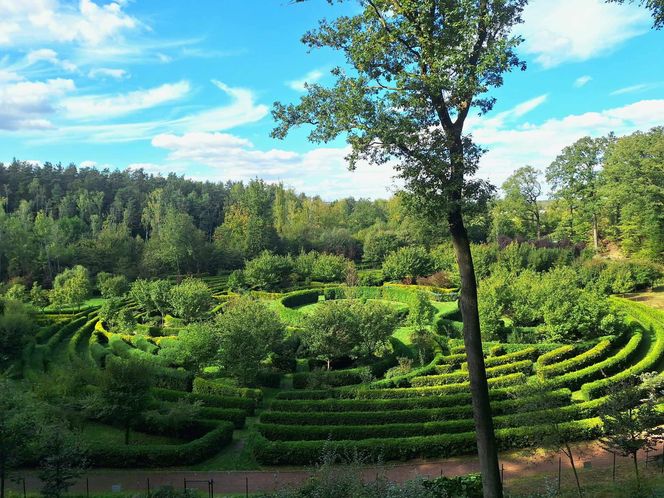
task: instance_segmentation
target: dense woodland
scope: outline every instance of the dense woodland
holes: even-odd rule
[[[163,178],[136,171],[112,171],[48,164],[37,166],[16,160],[10,164],[0,164],[0,190],[3,199],[0,214],[0,278],[5,282],[17,278],[51,287],[55,275],[76,263],[87,267],[93,275],[102,272],[125,275],[129,278],[198,273],[216,274],[239,267],[265,250],[292,255],[311,250],[339,255],[377,268],[389,252],[404,246],[434,247],[448,241],[447,228],[419,218],[410,210],[404,193],[387,200],[345,199],[329,202],[255,179],[248,184],[197,182],[173,175]],[[517,169],[491,198],[477,205],[468,223],[471,238],[475,243],[495,242],[504,247],[512,240],[545,245],[588,247],[605,254],[660,261],[664,256],[664,171],[664,129],[657,128],[624,137],[584,138],[565,148],[544,172],[527,166]]]

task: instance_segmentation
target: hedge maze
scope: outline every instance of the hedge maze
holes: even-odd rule
[[[25,350],[22,360],[24,378],[32,379],[57,367],[102,370],[111,357],[144,359],[155,368],[156,387],[152,388],[150,406],[156,410],[165,409],[184,400],[198,405],[198,415],[174,431],[169,425],[146,420],[139,421],[135,430],[148,435],[174,437],[173,444],[91,444],[88,458],[93,466],[114,467],[150,467],[194,464],[210,458],[231,443],[235,429],[252,432],[252,453],[258,465],[307,465],[318,461],[323,452],[333,450],[342,455],[358,451],[370,458],[386,460],[452,456],[476,451],[467,365],[460,338],[440,341],[431,362],[385,378],[386,371],[397,364],[397,358],[408,349],[397,331],[391,341],[391,352],[370,365],[371,379],[366,380],[362,368],[353,365],[338,370],[314,372],[315,359],[299,358],[292,372],[263,382],[272,388],[237,388],[212,375],[198,376],[182,368],[172,368],[164,352],[178,340],[179,324],[166,320],[163,327],[147,327],[133,335],[115,333],[104,326],[95,307],[70,313],[42,314],[35,343]],[[497,437],[501,449],[530,446],[553,425],[579,440],[597,438],[603,429],[597,414],[611,388],[630,375],[662,370],[664,358],[664,313],[624,299],[611,298],[612,305],[627,317],[626,333],[581,344],[487,344],[485,359]],[[293,334],[297,334],[307,307],[316,307],[321,300],[347,299],[347,288],[321,287],[280,294],[256,293],[256,297],[278,312]],[[436,308],[432,335],[461,328],[454,297],[438,291],[427,294]],[[404,286],[356,287],[351,298],[390,301],[406,315],[413,292]],[[220,303],[211,312],[220,313],[228,299],[224,277],[206,279]],[[322,376],[328,388],[309,389],[313,375]],[[546,392],[546,406],[538,406],[534,386]],[[247,429],[247,417],[256,418]],[[136,309],[127,298],[125,307]]]

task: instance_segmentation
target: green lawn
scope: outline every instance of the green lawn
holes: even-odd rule
[[[94,443],[113,444],[124,444],[124,430],[120,428],[115,427],[95,422],[89,422],[84,425],[81,432],[83,439]],[[180,444],[184,442],[183,440],[171,437],[147,434],[139,432],[132,431],[130,435],[130,445],[157,444]]]

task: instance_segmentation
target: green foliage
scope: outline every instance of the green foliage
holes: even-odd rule
[[[44,290],[37,282],[34,282],[30,291],[29,298],[31,304],[37,308],[42,310],[48,306],[49,302],[49,295],[48,291]]]
[[[148,316],[154,313],[159,314],[163,322],[165,316],[170,310],[170,300],[171,284],[165,280],[155,280],[151,281],[138,279],[132,283],[130,290],[130,296],[145,313]]]
[[[262,362],[267,359],[284,337],[284,327],[277,315],[262,303],[245,298],[240,298],[230,303],[224,310],[224,313],[216,317],[215,326],[218,330],[220,345],[218,357],[220,365],[229,376],[238,380],[241,385],[249,385],[255,382]]]
[[[106,323],[110,329],[114,329],[120,331],[132,331],[136,321],[132,313],[127,307],[125,302],[121,299],[117,297],[110,298],[103,302],[99,310],[99,319]]]
[[[52,303],[57,306],[73,306],[78,307],[90,296],[91,290],[90,280],[88,270],[81,265],[77,265],[72,268],[65,270],[56,276],[54,282],[50,297]]]
[[[363,252],[363,260],[372,265],[377,266],[381,265],[387,256],[389,254],[399,249],[404,243],[396,232],[384,230],[374,230],[369,232],[364,241]]]
[[[69,490],[83,473],[87,465],[85,446],[79,434],[71,430],[61,423],[55,426],[49,427],[41,445],[42,458],[40,460],[37,474],[42,483],[41,495],[47,498],[59,498]]]
[[[327,282],[342,282],[345,278],[350,263],[351,262],[341,255],[327,254],[320,254],[315,260],[311,272],[311,278],[316,281]]]
[[[246,263],[244,273],[246,281],[250,286],[261,289],[270,290],[276,289],[286,284],[293,269],[293,263],[291,258],[273,254],[268,251],[264,251],[260,255]]]
[[[179,284],[171,287],[169,295],[169,303],[171,308],[176,316],[188,322],[204,319],[211,308],[213,302],[211,290],[205,282],[199,279],[188,278]]]
[[[415,298],[410,306],[409,317],[409,322],[414,326],[416,331],[420,331],[424,330],[431,325],[435,314],[437,310],[431,303],[428,295],[422,291],[418,291],[415,295]]]
[[[112,276],[107,274],[106,278],[100,278],[103,274],[99,274],[97,277],[99,291],[104,298],[122,297],[128,292],[130,287],[127,278],[123,275]]]
[[[0,366],[5,367],[18,358],[26,345],[31,339],[36,329],[36,325],[25,306],[16,301],[9,301],[4,305],[4,309],[0,315]]]
[[[4,296],[6,300],[12,300],[24,303],[28,301],[29,296],[27,291],[26,286],[20,283],[15,283],[5,292]]]
[[[161,355],[173,356],[172,360],[173,364],[182,365],[188,370],[196,372],[201,370],[206,366],[214,364],[217,360],[221,342],[218,328],[213,325],[213,322],[191,323],[179,331],[177,343],[171,348],[169,348]]]
[[[391,253],[386,257],[382,267],[383,273],[387,279],[399,281],[406,280],[414,284],[417,277],[424,276],[431,274],[433,270],[434,264],[433,260],[429,253],[423,247],[404,247]]]
[[[234,270],[229,276],[227,284],[230,291],[237,292],[241,292],[247,289],[247,283],[245,277],[244,272],[240,270]]]
[[[358,320],[356,315],[350,312],[350,303],[346,301],[332,301],[326,302],[305,318],[304,324],[303,341],[313,355],[326,361],[328,370],[330,369],[332,361],[346,355],[350,354],[354,346],[358,328]]]

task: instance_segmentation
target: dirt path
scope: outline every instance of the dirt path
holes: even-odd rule
[[[186,480],[214,480],[214,494],[244,494],[248,486],[249,493],[272,491],[277,489],[302,483],[312,474],[309,470],[276,468],[257,471],[198,471],[176,470],[95,470],[88,473],[71,491],[86,494],[86,476],[90,493],[110,492],[114,489],[125,491],[147,491],[148,479],[152,490],[165,484],[181,488]],[[413,461],[406,464],[388,464],[381,467],[363,467],[362,472],[365,479],[370,480],[382,475],[392,481],[402,482],[419,476],[430,477],[460,475],[479,471],[477,457],[459,457],[436,461]],[[501,454],[500,462],[502,466],[506,485],[513,478],[527,477],[538,474],[557,476],[558,468],[558,457],[539,453],[534,455],[521,451],[509,451]],[[611,467],[613,463],[613,455],[605,451],[596,443],[583,443],[575,446],[574,450],[577,456],[577,467],[583,469],[584,463],[595,468],[604,468]],[[40,483],[33,472],[26,472],[26,490],[38,492]],[[571,473],[568,462],[562,460],[563,474]],[[206,484],[190,483],[190,487],[195,487],[207,490]],[[9,489],[19,491],[20,485],[10,484]],[[640,461],[645,463],[645,455],[640,455]],[[623,457],[616,457],[619,463],[623,462]],[[660,447],[657,453],[662,454],[664,447]]]

